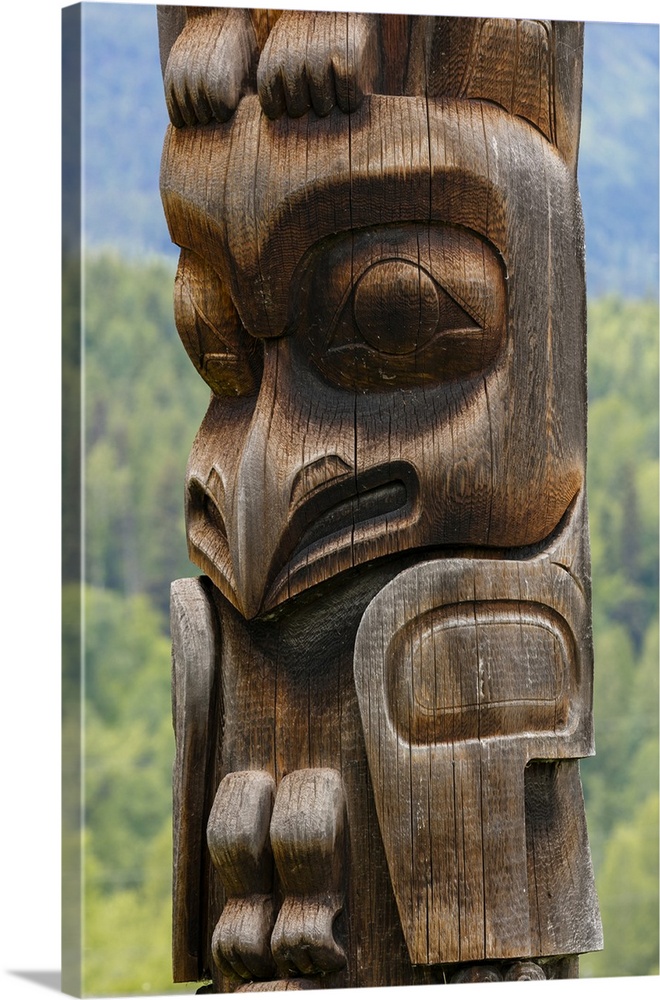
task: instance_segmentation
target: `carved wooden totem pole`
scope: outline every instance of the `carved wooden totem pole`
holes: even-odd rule
[[[585,494],[585,303],[582,224],[576,181],[581,88],[581,25],[558,22],[164,7],[159,10],[161,56],[170,118],[162,161],[162,198],[173,241],[182,248],[175,290],[176,321],[185,349],[213,393],[190,457],[185,483],[189,554],[205,575],[172,585],[175,763],[174,969],[177,982],[213,978],[213,991],[385,985],[573,976],[579,953],[602,947],[577,760],[593,753],[589,562]]]

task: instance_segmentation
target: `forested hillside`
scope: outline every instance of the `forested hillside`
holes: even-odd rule
[[[595,670],[594,711],[597,756],[582,764],[590,837],[604,924],[605,950],[582,960],[583,974],[606,976],[650,974],[658,971],[658,586],[658,305],[652,300],[631,301],[608,296],[592,302],[589,311],[589,412],[588,479],[592,565]]]
[[[208,400],[208,390],[196,375],[177,338],[171,315],[173,268],[169,263],[128,263],[104,253],[87,260],[85,285],[87,574],[84,598],[86,655],[85,980],[89,993],[164,992],[170,988],[170,781],[173,752],[169,688],[170,656],[166,613],[170,580],[197,572],[187,561],[182,512],[182,485],[187,453]],[[640,975],[658,971],[658,534],[658,305],[612,297],[592,302],[589,316],[590,386],[589,492],[592,536],[596,670],[595,701],[597,757],[582,764],[589,825],[607,941],[604,953],[583,959],[583,975]]]
[[[171,776],[174,748],[171,717],[168,609],[170,581],[197,572],[187,559],[183,518],[183,473],[192,440],[208,402],[208,390],[191,367],[175,331],[172,310],[173,267],[169,261],[138,264],[108,253],[87,260],[84,285],[85,345],[84,421],[85,449],[85,585],[82,593],[84,648],[84,874],[83,989],[85,995],[160,993],[171,990]],[[64,561],[71,581],[64,586],[63,698],[75,705],[78,628],[78,589],[73,566]],[[76,282],[64,281],[64,325],[77,322]],[[64,357],[65,405],[71,398],[78,375],[74,351]],[[75,423],[65,423],[64,456],[75,455],[79,444]],[[65,739],[75,740],[75,711],[65,713]]]
[[[585,218],[587,253],[587,286],[590,295],[601,295],[613,290],[627,296],[658,295],[658,167],[658,25],[588,23],[585,28],[582,129],[580,144],[579,179]]]

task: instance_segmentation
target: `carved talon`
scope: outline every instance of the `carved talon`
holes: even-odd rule
[[[276,971],[270,949],[270,940],[275,914],[272,896],[273,862],[269,839],[269,830],[275,785],[271,775],[261,771],[232,772],[220,783],[209,819],[207,837],[211,856],[225,889],[227,900],[213,934],[212,951],[215,962],[224,974],[245,979],[268,978]]]
[[[209,123],[213,118],[220,122],[226,122],[235,111],[242,96],[254,88],[254,78],[258,55],[256,39],[248,11],[236,9],[208,9],[190,15],[184,28],[171,49],[164,76],[166,101],[170,119],[177,128]],[[204,30],[199,30],[200,19],[204,19]]]
[[[461,983],[546,980],[547,976],[544,970],[538,963],[531,960],[525,960],[512,963],[478,964],[464,967],[453,976],[450,981],[453,984]]]
[[[285,979],[280,979],[269,982],[256,982],[243,984],[237,987],[233,992],[240,993],[259,992],[300,991],[320,988],[317,980],[301,978],[287,978]]]
[[[285,12],[272,30],[261,56],[257,73],[257,87],[262,107],[268,118],[275,119],[286,113],[291,117],[300,117],[311,108],[320,116],[326,116],[335,104],[347,114],[358,108],[365,93],[372,92],[378,73],[377,36],[377,16],[369,14],[325,13]],[[298,43],[292,47],[291,38]]]
[[[286,975],[294,975],[300,972],[307,975],[337,971],[346,965],[346,956],[335,940],[333,934],[333,922],[342,909],[342,900],[337,894],[323,898],[288,897],[281,908],[271,940],[271,950],[281,972]]]
[[[510,966],[505,975],[505,981],[529,981],[544,980],[547,978],[543,968],[534,961],[522,961],[517,962]]]
[[[286,975],[335,972],[346,964],[345,954],[334,938],[333,924],[343,905],[344,830],[345,806],[340,773],[329,769],[310,769],[293,772],[282,780],[276,798],[271,825],[271,840],[275,861],[285,897],[271,939],[271,949],[280,970]]]
[[[247,980],[269,978],[276,971],[268,943],[274,923],[274,903],[271,895],[254,895],[249,897],[231,898],[227,901],[215,929],[212,940],[212,952],[215,962],[224,974],[232,977],[236,975]]]

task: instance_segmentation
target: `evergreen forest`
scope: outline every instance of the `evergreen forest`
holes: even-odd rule
[[[170,968],[171,772],[174,750],[170,702],[169,583],[198,572],[187,557],[183,519],[183,481],[188,452],[208,402],[208,390],[192,368],[173,326],[172,295],[175,261],[158,204],[158,156],[165,124],[152,8],[84,4],[86,247],[83,257],[65,256],[63,290],[64,520],[63,677],[65,747],[82,746],[83,808],[82,950],[83,996],[195,993],[195,985],[172,986]],[[596,25],[586,38],[592,75],[585,75],[582,183],[588,250],[589,439],[588,476],[593,586],[596,757],[581,764],[589,829],[605,935],[605,951],[581,959],[583,977],[658,975],[658,535],[657,36],[625,31],[615,33]],[[628,102],[628,125],[618,114],[631,46],[637,44],[637,101]],[[77,526],[82,516],[82,552],[77,545]],[[64,835],[77,841],[76,823]],[[81,556],[85,583],[78,584]]]

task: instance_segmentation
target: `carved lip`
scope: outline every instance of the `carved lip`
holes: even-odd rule
[[[304,530],[293,550],[291,559],[295,558],[298,554],[318,541],[354,525],[398,510],[407,503],[408,493],[405,482],[398,479],[371,488],[339,501],[329,508]]]
[[[408,518],[415,505],[419,487],[417,475],[412,465],[402,460],[374,467],[356,476],[345,477],[314,493],[296,507],[273,560],[261,610],[266,610],[281,602],[280,594],[290,577],[300,569],[322,561],[328,554],[328,545],[336,553],[351,546],[354,532],[358,528],[363,532],[372,522],[375,535],[381,536],[382,529],[390,530]],[[325,579],[334,574],[322,573],[319,579]]]

